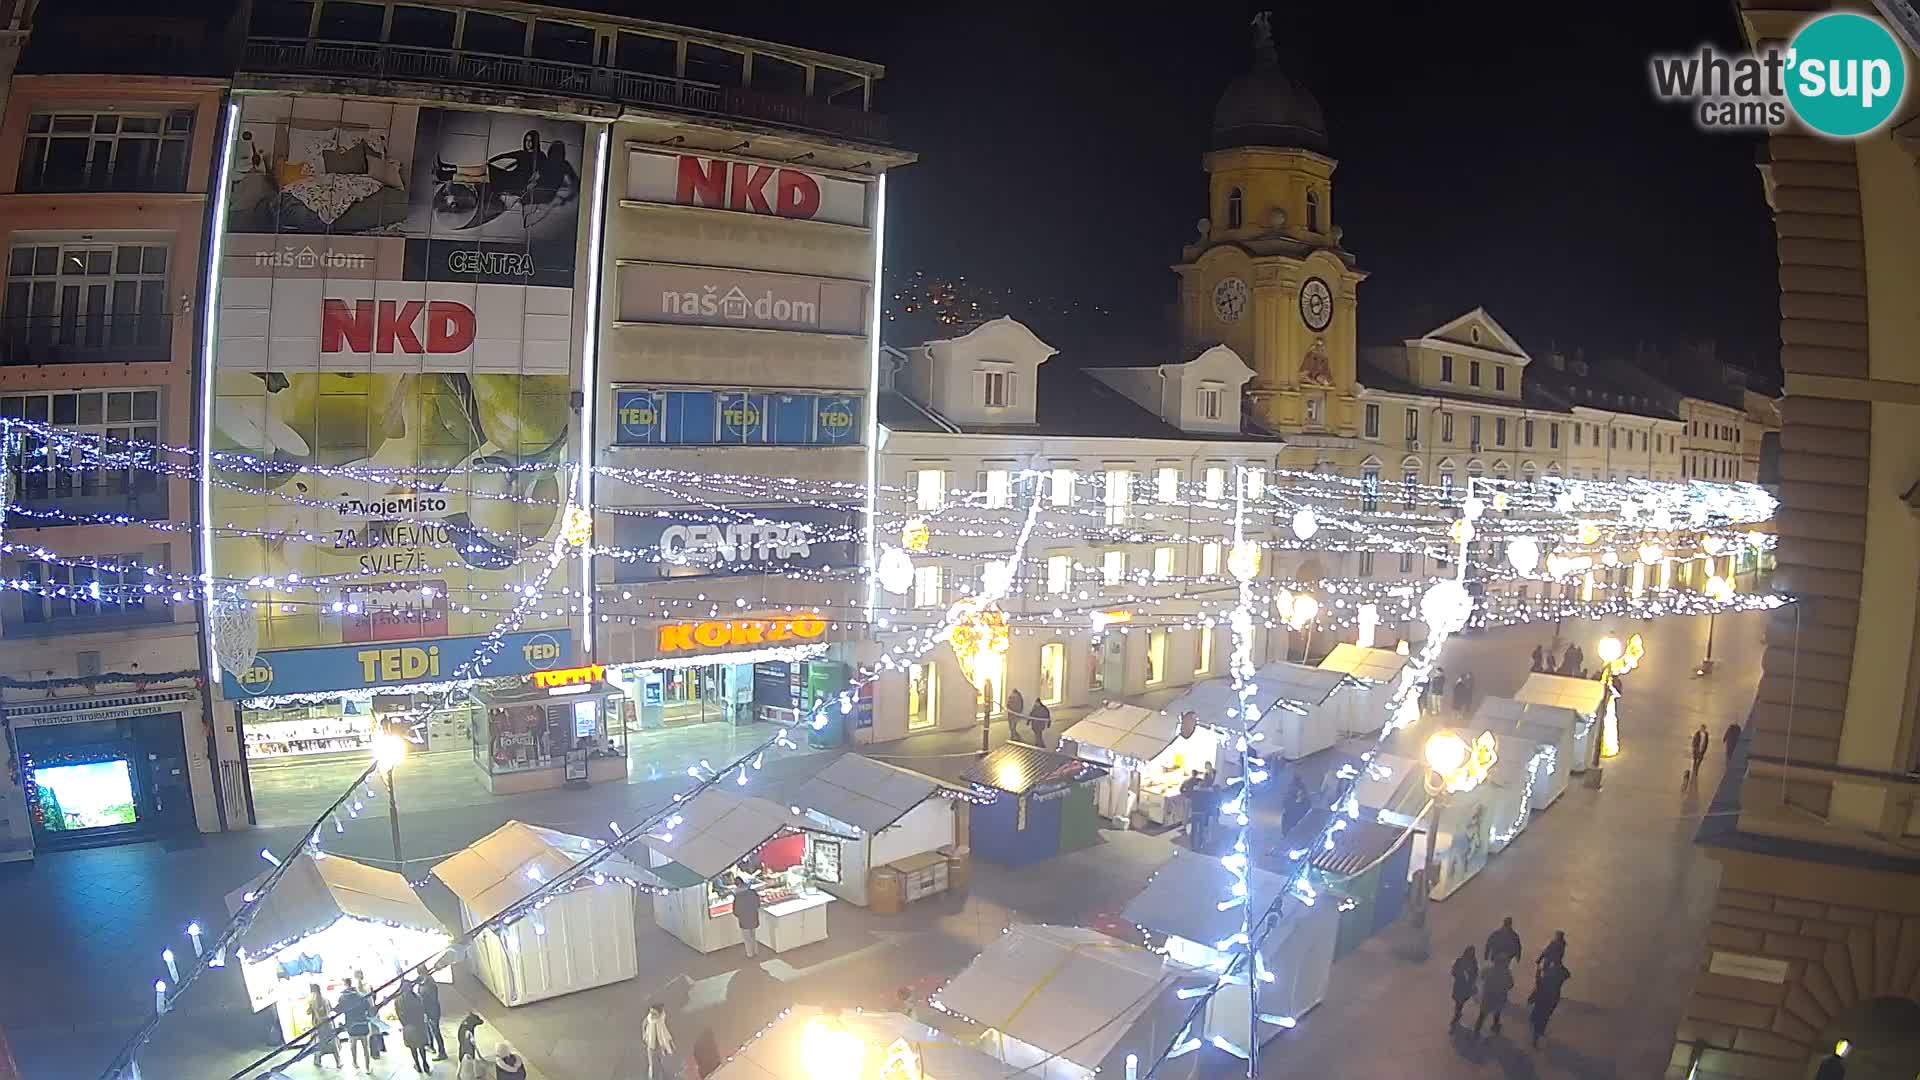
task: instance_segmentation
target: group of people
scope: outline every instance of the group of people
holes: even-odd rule
[[[1210,843],[1221,803],[1221,789],[1218,785],[1216,767],[1209,761],[1202,770],[1193,770],[1181,784],[1180,793],[1185,800],[1189,811],[1189,843],[1194,850],[1203,850]]]
[[[1561,658],[1556,660],[1554,651],[1550,645],[1537,645],[1531,653],[1531,671],[1538,673],[1548,673],[1581,678],[1590,677],[1585,661],[1584,650],[1575,643],[1569,642]]]
[[[1045,734],[1051,724],[1050,710],[1044,701],[1036,700],[1029,711],[1024,698],[1019,690],[1015,689],[1009,692],[1004,705],[1007,721],[1009,740],[1019,740],[1018,724],[1025,719],[1030,725],[1035,745],[1045,747]]]
[[[1459,1029],[1464,1005],[1478,995],[1479,1009],[1472,1029],[1477,1039],[1490,1019],[1492,1035],[1502,1031],[1502,1015],[1516,986],[1512,966],[1522,954],[1522,943],[1510,916],[1486,939],[1483,966],[1471,945],[1466,947],[1451,968],[1453,1009],[1449,1032]],[[1534,987],[1527,997],[1533,1047],[1537,1047],[1560,1000],[1565,983],[1572,977],[1564,962],[1567,945],[1565,931],[1556,931],[1552,940],[1535,959]]]
[[[306,1006],[308,1023],[315,1032],[311,1054],[317,1066],[330,1056],[334,1068],[342,1068],[341,1038],[348,1043],[348,1059],[355,1068],[370,1070],[372,1061],[384,1053],[387,1027],[379,1018],[374,992],[363,972],[355,971],[334,1003],[329,1004],[319,983],[310,983]],[[431,976],[417,976],[408,981],[391,1000],[415,1071],[430,1075],[433,1060],[447,1061],[449,1057],[442,1027],[442,1009],[438,985]],[[460,1080],[525,1080],[526,1064],[508,1044],[501,1043],[491,1060],[478,1053],[475,1034],[482,1021],[471,1013],[458,1025],[455,1076]]]
[[[1691,767],[1683,776],[1683,791],[1697,790],[1703,762],[1710,748],[1710,735],[1706,725],[1701,723],[1690,739]],[[1727,762],[1730,767],[1744,731],[1736,721],[1729,724],[1723,735],[1723,748]]]
[[[1430,711],[1437,711],[1441,706],[1449,704],[1449,682],[1444,666],[1436,665],[1430,677],[1421,689],[1422,705]],[[1470,713],[1475,702],[1476,682],[1473,674],[1468,671],[1451,684],[1450,703],[1453,712],[1463,716]]]

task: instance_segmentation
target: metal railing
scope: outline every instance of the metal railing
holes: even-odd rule
[[[451,83],[536,91],[701,114],[737,117],[878,142],[886,140],[885,116],[791,96],[603,67],[459,50],[426,48],[379,43],[337,42],[296,38],[251,38],[247,43],[241,70],[262,73],[306,73],[335,76]]]
[[[70,363],[146,363],[170,361],[172,349],[172,316],[168,314],[104,315],[73,315],[21,316],[0,318],[0,365],[36,365]]]

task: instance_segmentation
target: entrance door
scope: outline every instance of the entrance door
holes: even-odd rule
[[[1100,660],[1102,676],[1102,686],[1107,694],[1117,696],[1126,694],[1125,671],[1125,657],[1126,635],[1111,633],[1103,635],[1100,645]]]

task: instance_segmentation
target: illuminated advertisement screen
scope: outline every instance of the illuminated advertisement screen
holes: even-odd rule
[[[95,762],[54,764],[34,767],[31,772],[34,799],[32,812],[41,829],[48,832],[70,832],[137,823],[138,815],[134,794],[131,764],[125,757]]]

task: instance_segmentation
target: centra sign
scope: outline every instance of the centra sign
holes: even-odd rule
[[[702,649],[785,644],[818,639],[826,634],[827,624],[817,613],[803,613],[788,619],[742,619],[662,624],[658,629],[658,650],[662,653],[687,652]]]

